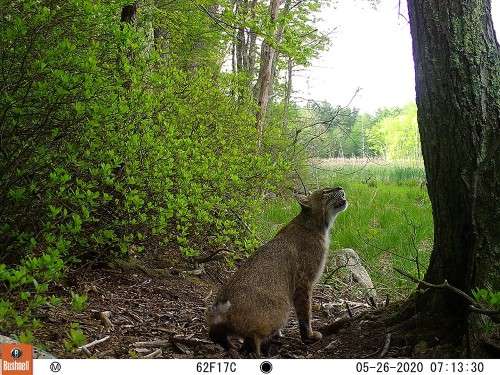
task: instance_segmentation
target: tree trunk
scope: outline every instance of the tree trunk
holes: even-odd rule
[[[137,1],[133,3],[128,5],[126,5],[122,7],[121,16],[121,22],[130,23],[135,23],[137,8],[138,6]]]
[[[243,58],[245,46],[245,31],[243,25],[236,30],[234,41],[235,47],[236,56],[235,54],[237,72],[240,72],[244,70],[243,62]],[[245,11],[246,11],[245,2],[240,0],[241,1],[235,1],[234,10],[234,15],[244,15]]]
[[[134,3],[126,5],[122,7],[121,16],[120,20],[122,25],[127,24],[134,25],[136,21],[136,17],[138,5],[135,1]],[[123,86],[128,89],[132,88],[131,87],[131,81],[128,77],[123,81]],[[125,52],[129,60],[133,60],[134,58],[132,50],[127,50],[123,52]],[[121,64],[121,62],[118,63]]]
[[[432,283],[440,283],[445,280],[468,293],[474,288],[500,289],[499,267],[500,263],[500,149],[500,56],[491,17],[491,5],[489,0],[468,1],[408,0],[408,4],[414,56],[418,121],[429,196],[432,204],[434,224],[434,246],[425,280]],[[417,299],[417,310],[435,318],[437,324],[454,322],[456,335],[468,334],[473,356],[477,355],[477,327],[469,315],[465,300],[456,294],[435,290],[430,290]]]
[[[256,49],[256,41],[257,35],[251,28],[249,32],[247,51],[248,55],[248,72],[251,79],[252,80],[254,76],[255,72]],[[255,9],[257,0],[253,0],[250,5],[250,16],[253,20],[255,17]]]
[[[264,132],[264,119],[267,109],[269,100],[270,88],[272,81],[272,67],[274,59],[275,50],[265,41],[263,40],[261,50],[261,59],[259,75],[257,82],[257,98],[258,108],[256,118],[256,125],[258,136],[258,148],[260,149],[262,145]],[[270,14],[271,24],[275,23],[277,16],[279,4],[279,0],[270,0]]]
[[[286,18],[290,10],[291,4],[291,0],[286,0],[283,8],[280,12],[280,18],[282,19],[279,23],[277,28],[275,40],[277,45],[281,43],[285,29],[286,22],[285,18]],[[271,79],[273,80],[277,75],[277,66],[279,58],[279,53],[280,52],[276,51],[273,57]],[[270,92],[270,96],[274,95],[273,94],[273,86],[271,82]]]
[[[286,130],[288,126],[289,116],[289,104],[291,99],[293,83],[292,81],[293,77],[293,62],[291,58],[289,56],[287,64],[287,72],[286,91],[284,99],[284,129]]]

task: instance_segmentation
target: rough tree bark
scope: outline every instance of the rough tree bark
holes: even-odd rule
[[[432,283],[440,283],[446,280],[451,284],[469,293],[474,288],[500,289],[499,267],[500,263],[500,123],[500,55],[491,16],[490,0],[408,0],[408,6],[415,64],[416,98],[418,110],[418,121],[429,194],[432,205],[434,224],[434,246],[425,280]],[[456,294],[438,290],[429,290],[416,300],[419,313],[433,319],[436,325],[453,326],[456,337],[468,339],[469,356],[477,356],[481,354],[477,314],[469,314],[465,300]]]

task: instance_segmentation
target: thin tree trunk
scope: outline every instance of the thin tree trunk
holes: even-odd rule
[[[257,34],[250,28],[248,39],[247,53],[248,55],[248,71],[251,81],[253,78],[255,73],[256,53],[256,44]],[[251,19],[255,19],[255,8],[258,0],[253,0],[250,5],[250,15]]]
[[[258,140],[257,146],[260,149],[262,145],[264,133],[264,118],[267,111],[268,103],[269,101],[270,87],[272,83],[272,67],[275,51],[266,41],[263,41],[261,51],[261,59],[259,75],[257,82],[257,98],[258,108],[256,118],[256,124]],[[271,23],[274,24],[276,20],[278,12],[279,0],[270,0],[270,7],[269,5]]]
[[[235,38],[233,38],[233,42],[231,48],[231,58],[232,72],[235,73],[237,72],[237,62],[236,53],[237,55],[236,49],[236,45],[237,43]]]
[[[500,287],[499,267],[500,263],[500,212],[499,208],[500,196],[500,55],[491,16],[491,2],[487,0],[445,2],[441,0],[408,0],[408,5],[413,45],[418,113],[418,121],[429,194],[432,205],[434,224],[434,246],[425,280],[432,283],[440,283],[445,280],[468,293],[474,288],[489,288],[498,291]],[[464,299],[447,291],[430,290],[417,300],[417,308],[420,312],[432,315],[438,324],[453,324],[456,335],[468,333],[472,356],[479,355],[477,327],[479,316],[469,317]]]
[[[285,131],[288,126],[289,116],[289,105],[291,97],[293,84],[292,80],[293,76],[293,62],[291,58],[290,57],[288,58],[287,69],[286,94],[285,93],[284,103],[284,125]]]
[[[244,21],[238,29],[236,35],[236,51],[238,71],[250,73],[250,51],[254,50],[255,46],[255,33],[247,32]],[[255,18],[255,9],[256,1],[254,1],[249,5],[248,0],[237,2],[235,13],[239,13],[238,16],[246,19],[249,14],[251,18]],[[253,40],[251,39],[253,34]]]
[[[240,72],[244,70],[243,61],[243,57],[245,46],[245,31],[243,26],[238,28],[236,32],[235,41],[236,61],[237,71]],[[246,9],[244,2],[236,1],[235,4],[235,15],[244,15]]]
[[[286,23],[285,21],[281,21],[277,27],[276,36],[275,40],[277,45],[282,41]],[[283,8],[280,13],[280,18],[285,19],[289,13],[291,4],[291,0],[286,0]],[[276,76],[277,69],[277,65],[279,58],[279,53],[280,52],[276,51],[273,58],[272,67],[272,81]],[[274,95],[273,94],[273,86],[271,82],[270,92],[270,96]]]

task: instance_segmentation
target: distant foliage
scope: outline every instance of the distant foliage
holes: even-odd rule
[[[370,128],[367,135],[369,147],[379,154],[384,156],[390,160],[395,160],[410,159],[417,160],[421,159],[420,139],[418,131],[417,116],[417,109],[415,104],[410,104],[402,108],[398,115],[385,117]]]
[[[306,117],[309,124],[305,126],[307,130],[301,141],[306,144],[310,153],[323,158],[339,157],[343,158],[364,157],[368,158],[381,157],[387,160],[421,160],[420,140],[418,131],[416,105],[412,103],[400,108],[392,108],[380,109],[373,115],[361,113],[357,109],[344,108],[324,102],[320,102],[309,106],[310,112]]]

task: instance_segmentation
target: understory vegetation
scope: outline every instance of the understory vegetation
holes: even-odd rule
[[[17,333],[23,341],[32,339],[31,332],[41,326],[32,313],[42,306],[58,302],[50,293],[51,286],[78,264],[106,262],[109,258],[130,256],[143,252],[151,245],[178,248],[180,253],[189,257],[223,244],[244,254],[255,246],[255,241],[239,228],[256,195],[281,183],[287,170],[279,142],[265,138],[273,154],[264,149],[257,153],[257,135],[255,129],[255,104],[247,78],[241,74],[219,71],[228,37],[224,32],[212,33],[213,20],[200,10],[204,2],[184,2],[157,7],[152,2],[140,8],[122,1],[12,1],[2,4],[0,38],[1,43],[0,146],[0,331]],[[130,10],[137,13],[130,20],[125,17]]]

